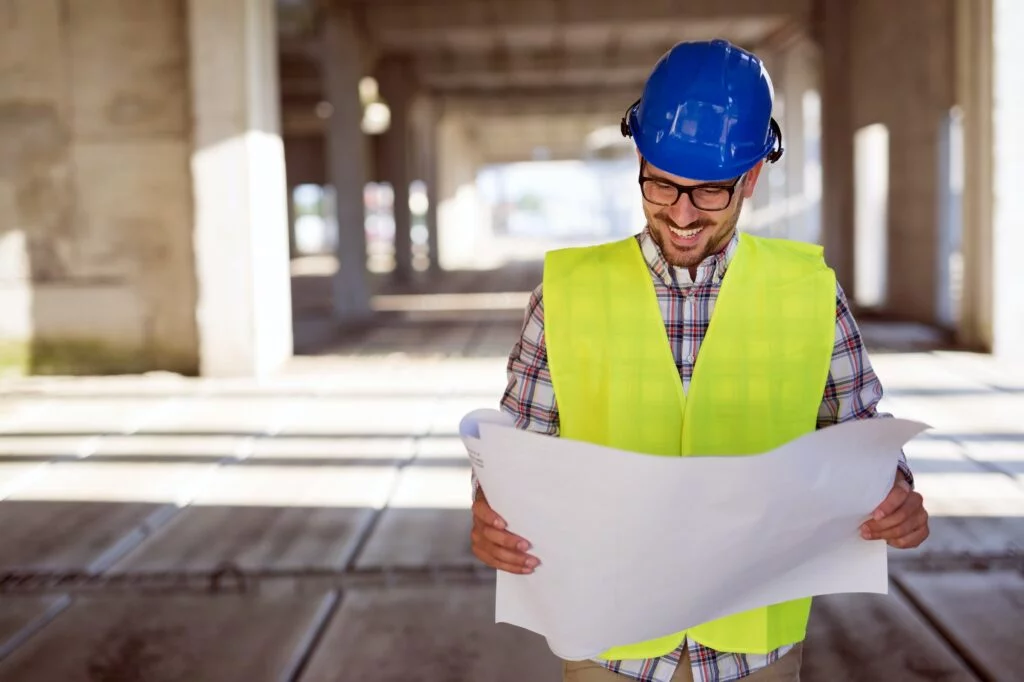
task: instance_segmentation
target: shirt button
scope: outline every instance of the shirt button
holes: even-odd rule
[[[687,355],[685,358],[686,363],[689,364],[693,364],[694,362],[694,356],[692,355]]]

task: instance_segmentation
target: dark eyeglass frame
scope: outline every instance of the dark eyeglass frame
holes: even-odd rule
[[[691,186],[683,186],[664,178],[645,176],[644,172],[646,165],[646,160],[641,166],[638,180],[643,198],[656,206],[673,206],[678,202],[682,195],[686,194],[692,205],[699,210],[709,212],[721,211],[727,209],[732,203],[737,186],[743,175],[738,176],[729,184],[707,183]],[[728,194],[728,199],[724,206],[717,208],[705,208],[695,201],[693,192],[700,189],[708,189],[725,190]],[[654,182],[674,188],[676,192],[676,197],[671,203],[665,203],[652,201],[648,198],[644,187],[646,182]]]

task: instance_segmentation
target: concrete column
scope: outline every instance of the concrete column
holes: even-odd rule
[[[192,375],[198,371],[195,262],[193,250],[193,199],[189,170],[192,124],[189,108],[188,35],[185,0],[153,0],[139,4],[109,0],[73,4],[56,0],[11,0],[0,7],[0,310],[0,367],[5,371],[84,374],[168,370]]]
[[[412,180],[411,163],[413,137],[411,133],[412,121],[411,112],[415,87],[411,80],[412,64],[408,57],[400,55],[387,55],[380,60],[375,71],[382,98],[390,108],[391,116],[389,128],[381,137],[378,174],[380,179],[391,184],[394,193],[395,251],[395,278],[401,281],[410,280],[412,273],[411,228],[411,214],[409,208],[409,187]]]
[[[756,192],[752,199],[752,208],[756,210],[757,221],[751,227],[767,236],[784,237],[785,205],[785,185],[788,172],[788,160],[785,155],[777,164],[765,164]],[[775,96],[775,104],[773,114],[782,128],[786,130],[790,103],[785,95],[787,76],[783,68],[785,57],[779,50],[765,50],[759,54],[772,79]]]
[[[440,199],[439,182],[440,175],[439,160],[437,149],[438,128],[436,118],[427,133],[429,140],[429,149],[425,157],[425,180],[427,191],[428,207],[426,216],[429,233],[428,240],[430,258],[429,271],[433,273],[439,272],[441,268],[440,256],[439,203]]]
[[[288,242],[289,254],[290,260],[298,257],[298,248],[295,230],[296,213],[293,198],[293,193],[295,186],[289,183],[286,187],[287,203]]]
[[[1024,233],[1020,228],[1020,216],[1024,214],[1024,198],[1019,187],[1019,179],[1024,176],[1024,133],[1019,126],[1024,117],[1024,97],[1019,88],[1019,51],[1015,45],[1024,30],[1024,6],[1013,0],[987,0],[972,2],[959,2],[957,17],[960,98],[964,113],[965,184],[964,189],[964,283],[960,338],[967,345],[991,350],[995,355],[1019,360],[1024,346],[1024,270],[1018,261],[1024,249]]]
[[[284,143],[289,217],[290,250],[293,258],[298,254],[294,225],[296,217],[293,196],[295,190],[298,186],[306,184],[327,185],[326,166],[324,146],[325,142],[323,134],[289,135],[283,138]],[[325,220],[335,218],[330,216],[325,216]]]
[[[890,167],[887,287],[886,311],[893,317],[930,324],[937,323],[937,289],[945,284],[938,276],[938,257],[940,159],[939,155],[940,127],[939,112],[930,110],[890,129]]]
[[[439,124],[438,143],[439,174],[438,183],[440,198],[438,209],[438,256],[443,269],[489,269],[500,264],[501,258],[494,247],[490,213],[480,199],[476,186],[476,177],[480,162],[468,127],[460,116],[446,113]]]
[[[428,203],[426,218],[428,237],[429,271],[439,271],[437,232],[438,170],[437,145],[439,112],[439,106],[436,101],[427,97],[419,97],[414,108],[414,143],[416,176],[425,183]]]
[[[809,186],[805,178],[808,167],[804,102],[805,92],[817,86],[815,81],[819,58],[807,36],[795,36],[761,55],[772,78],[775,94],[775,106],[773,114],[782,129],[784,153],[783,158],[775,165],[766,165],[753,200],[745,205],[742,226],[769,236],[814,242],[819,240],[817,227],[819,223],[820,193],[817,185]]]
[[[851,77],[851,9],[848,0],[822,0],[822,18],[823,75],[822,80],[822,159],[823,181],[822,239],[827,260],[836,273],[839,283],[852,297],[854,288],[854,171]]]
[[[292,352],[287,203],[283,147],[281,140],[276,51],[275,3],[271,0],[190,0],[188,7],[195,148],[192,157],[193,187],[196,204],[196,260],[200,289],[199,318],[202,373],[208,375],[259,376],[279,366]]]
[[[782,95],[785,101],[785,123],[783,127],[783,141],[785,152],[782,162],[786,169],[784,190],[786,207],[785,234],[788,238],[803,241],[815,241],[818,237],[808,229],[808,212],[818,209],[818,197],[809,196],[810,189],[805,181],[807,162],[806,129],[804,111],[804,94],[811,86],[809,74],[813,65],[804,39],[786,51],[782,66],[784,78]]]
[[[963,285],[959,326],[957,332],[958,343],[970,348],[991,350],[993,343],[993,177],[993,146],[994,138],[992,109],[993,97],[993,6],[990,0],[958,0],[956,7],[957,79],[957,99],[963,112],[964,137],[963,142],[964,167],[963,210]]]
[[[944,206],[943,198],[948,196],[949,178],[942,162],[944,126],[953,103],[952,4],[945,0],[904,0],[896,4],[885,0],[862,0],[845,4],[849,20],[842,34],[850,39],[850,66],[843,70],[849,89],[850,136],[861,136],[864,183],[858,187],[864,208],[873,202],[876,216],[860,213],[861,223],[855,234],[861,257],[872,261],[861,263],[856,272],[878,282],[866,282],[860,293],[884,292],[878,306],[891,317],[937,325],[939,292],[949,286],[939,265]],[[826,64],[837,52],[832,41],[824,40]],[[866,183],[883,178],[888,169],[888,181],[875,189],[865,189]],[[826,74],[824,86],[827,92],[840,86]],[[885,245],[872,253],[867,247],[873,238]],[[826,177],[826,204],[832,189],[833,175]],[[872,135],[861,134],[868,126],[885,126]],[[878,76],[885,73],[884,88]],[[826,221],[825,230],[835,229]]]
[[[950,3],[927,0],[908,0],[895,5],[884,0],[856,4],[854,11],[855,61],[858,67],[854,97],[864,116],[857,126],[881,121],[889,128],[889,219],[886,311],[895,318],[938,324],[938,290],[950,286],[940,275],[939,267],[942,202],[949,188],[948,170],[942,162],[942,148],[945,123],[954,100],[952,69],[952,20]],[[888,70],[890,92],[879,91],[877,73]]]
[[[363,191],[367,180],[367,141],[361,130],[362,108],[358,93],[359,80],[364,76],[364,63],[359,34],[350,5],[334,2],[325,4],[323,18],[323,55],[324,92],[333,112],[328,122],[326,138],[327,176],[330,184],[335,188],[338,232],[338,270],[333,283],[333,303],[335,319],[343,325],[361,322],[371,316],[370,295],[366,265],[367,256]]]

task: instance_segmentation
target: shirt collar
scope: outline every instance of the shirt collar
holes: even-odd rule
[[[652,272],[668,286],[674,286],[682,288],[709,283],[720,283],[739,245],[738,231],[736,231],[724,249],[707,257],[698,265],[695,279],[691,279],[688,269],[671,266],[665,259],[660,248],[652,237],[648,226],[637,237],[644,258]]]

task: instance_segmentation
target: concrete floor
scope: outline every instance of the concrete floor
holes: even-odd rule
[[[433,290],[456,297],[411,297],[401,290],[380,287],[381,324],[340,337],[319,319],[323,280],[297,281],[300,340],[308,352],[270,381],[187,379],[166,375],[113,378],[28,378],[3,381],[0,417],[0,682],[107,681],[295,681],[555,682],[560,668],[541,638],[513,627],[493,624],[493,573],[478,567],[469,551],[468,466],[456,435],[458,419],[472,408],[494,405],[504,385],[504,358],[519,328],[523,293],[537,272],[525,266],[496,278],[480,272],[451,275]],[[919,551],[892,553],[890,596],[841,595],[816,600],[803,680],[817,681],[1022,680],[1024,655],[1024,367],[973,354],[924,350],[930,337],[919,330],[865,324],[888,395],[885,409],[937,427],[911,443],[907,451],[933,516],[933,538]],[[459,296],[482,288],[499,297]]]

